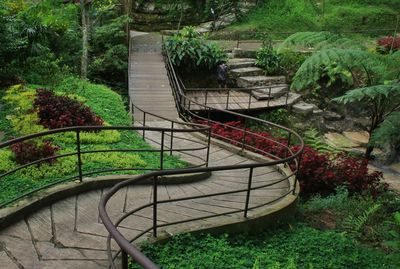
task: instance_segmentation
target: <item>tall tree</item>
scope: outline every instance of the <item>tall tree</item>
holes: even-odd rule
[[[81,67],[81,77],[83,78],[87,78],[88,67],[89,51],[89,42],[90,24],[90,20],[89,11],[92,0],[80,0],[81,13],[82,31],[82,46]]]

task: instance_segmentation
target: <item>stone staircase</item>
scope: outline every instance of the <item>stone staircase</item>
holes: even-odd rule
[[[227,64],[229,68],[229,74],[231,79],[236,83],[239,88],[252,88],[251,95],[258,100],[269,100],[281,98],[285,98],[289,90],[289,85],[286,84],[286,80],[284,76],[266,76],[261,68],[255,67],[255,58],[244,58],[236,57],[230,59]],[[301,96],[294,93],[289,93],[290,106],[300,100]]]

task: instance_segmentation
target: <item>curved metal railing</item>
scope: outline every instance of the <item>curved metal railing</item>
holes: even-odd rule
[[[181,118],[188,122],[197,122],[210,126],[211,136],[232,144],[232,148],[236,150],[255,152],[266,157],[261,161],[254,163],[246,163],[231,165],[214,165],[208,161],[208,166],[202,167],[153,172],[118,184],[103,196],[99,205],[100,217],[110,234],[108,241],[108,254],[111,268],[117,268],[115,262],[121,253],[122,268],[128,268],[128,256],[145,268],[159,268],[138,249],[132,243],[151,232],[156,238],[159,229],[189,222],[214,218],[232,214],[243,213],[244,217],[248,217],[248,212],[253,211],[280,200],[289,195],[295,195],[297,188],[297,180],[295,176],[298,170],[302,151],[304,146],[302,138],[295,132],[285,127],[246,115],[221,109],[216,109],[188,98],[185,94],[184,87],[178,78],[167,52],[164,52],[164,58],[177,109]],[[246,186],[217,192],[211,191],[205,194],[173,197],[166,199],[161,199],[158,194],[160,190],[159,178],[168,175],[179,175],[198,172],[244,171],[248,172],[246,181],[241,183]],[[170,205],[178,203],[186,203],[204,199],[215,199],[222,196],[237,195],[243,193],[243,207],[221,213],[213,213],[206,216],[196,217],[187,217],[168,222],[164,220],[160,223],[158,214],[163,211],[158,208],[163,205]],[[107,209],[108,201],[125,187],[129,187],[137,184],[145,180],[153,180],[152,202],[141,204],[130,210],[123,210],[123,215],[113,220]],[[137,218],[145,209],[151,209],[151,224],[144,228],[137,234],[127,239],[128,235],[123,234],[123,222],[132,216]],[[276,178],[271,174],[266,182],[263,174],[261,181],[255,174],[255,170],[267,167],[274,167],[278,165],[284,165],[291,168],[289,172]],[[276,139],[263,133],[250,130],[249,125],[255,123],[262,125],[266,128],[279,131],[286,138]],[[250,200],[258,197],[253,197],[257,191],[265,191],[281,188],[280,194],[272,198],[262,197],[264,201],[257,203],[251,203]],[[219,122],[212,116],[217,113],[221,117],[234,119],[242,124],[233,125]],[[228,137],[215,131],[217,127],[236,133],[237,137]],[[271,151],[267,148],[259,149],[259,143],[272,146],[279,150]],[[193,105],[203,107],[203,114],[190,110]],[[210,144],[210,136],[206,137],[201,135],[197,136]],[[132,103],[131,106],[132,112],[135,108],[144,114],[148,113],[140,109]],[[141,122],[142,127],[146,126],[146,115]],[[113,249],[112,240],[116,242],[119,249]],[[174,124],[183,124],[178,121]],[[285,187],[280,186],[285,182]]]
[[[187,123],[186,128],[180,127],[167,128],[147,127],[111,126],[83,126],[55,129],[25,136],[0,143],[0,150],[7,150],[14,145],[31,141],[35,141],[54,140],[54,135],[59,135],[63,137],[71,133],[75,133],[75,150],[65,153],[38,159],[6,170],[0,171],[0,181],[7,180],[9,176],[21,175],[25,171],[29,172],[27,169],[38,166],[45,163],[61,161],[66,158],[71,157],[75,157],[76,167],[74,171],[58,178],[54,178],[47,183],[38,187],[26,186],[27,188],[8,200],[0,204],[0,208],[10,205],[16,201],[26,197],[44,189],[49,188],[55,185],[66,182],[76,180],[82,181],[89,176],[119,172],[138,171],[140,172],[160,170],[165,170],[165,157],[176,152],[184,154],[193,154],[194,151],[198,160],[197,164],[186,164],[192,168],[207,166],[208,158],[208,147],[203,144],[197,143],[192,143],[190,147],[176,148],[175,145],[181,138],[178,134],[200,132],[206,135],[210,136],[210,128],[204,125]],[[107,149],[97,149],[87,150],[84,148],[91,144],[83,141],[81,137],[83,132],[94,132],[98,133],[108,130],[112,130],[144,133],[148,132],[158,133],[162,139],[160,139],[159,148],[145,149],[147,148],[131,148],[133,147],[123,148],[118,147]],[[145,153],[159,155],[159,162],[145,167],[141,166],[131,167],[115,167],[107,169],[85,169],[85,163],[82,159],[84,155],[104,153],[111,153],[113,152],[136,153],[140,154]],[[174,137],[167,145],[166,141],[169,136]],[[112,142],[107,146],[112,147]]]

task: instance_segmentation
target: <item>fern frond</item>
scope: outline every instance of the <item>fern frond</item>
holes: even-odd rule
[[[322,136],[320,135],[316,129],[309,129],[304,133],[304,137],[303,138],[305,143],[318,151],[324,153],[338,153],[341,152],[337,149],[328,145],[324,140]]]
[[[394,113],[388,116],[373,133],[371,139],[370,143],[375,146],[381,146],[391,144],[396,144],[400,143],[400,112],[394,112]]]
[[[344,223],[345,227],[351,231],[353,233],[357,233],[362,231],[362,230],[368,222],[373,214],[374,214],[380,209],[381,205],[382,204],[374,204],[374,205],[365,210],[361,215],[354,217],[356,216],[349,216],[349,217],[345,219]]]
[[[371,79],[380,80],[379,74],[382,72],[381,67],[382,60],[381,56],[365,51],[354,49],[340,49],[335,48],[331,49],[326,49],[316,52],[304,62],[297,72],[293,80],[292,89],[297,90],[303,90],[309,87],[319,87],[318,82],[321,77],[331,70],[335,68],[339,70],[347,70],[348,72],[361,71],[365,72]]]
[[[395,84],[383,85],[377,85],[373,86],[354,89],[349,91],[344,95],[333,99],[333,101],[340,103],[346,104],[356,102],[369,102],[374,100],[378,100],[389,99],[391,103],[395,103],[396,99],[400,99],[400,83],[393,83]]]

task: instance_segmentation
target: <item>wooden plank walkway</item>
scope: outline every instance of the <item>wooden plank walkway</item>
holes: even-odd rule
[[[2,269],[48,269],[52,268],[77,269],[108,268],[106,250],[107,232],[98,215],[98,204],[101,197],[108,189],[99,189],[70,197],[47,206],[42,209],[27,216],[22,220],[0,232],[0,263]],[[132,53],[131,71],[136,73],[130,83],[130,94],[134,101],[144,108],[156,113],[173,118],[177,117],[170,90],[167,85],[160,63],[160,55],[154,55],[158,47],[149,42],[148,35],[143,44],[138,42],[137,52]],[[158,225],[177,221],[223,213],[244,208],[247,194],[243,192],[160,205],[158,209]],[[158,199],[172,199],[242,189],[246,188],[248,183],[249,169],[238,169],[214,172],[207,180],[183,184],[159,185],[158,192]],[[283,175],[274,167],[259,167],[253,171],[253,187],[268,183],[279,182],[272,186],[251,191],[250,207],[273,201],[289,191],[290,185],[286,179],[281,182]],[[120,189],[112,198],[107,206],[107,210],[114,221],[126,212],[152,201],[153,192],[151,185],[135,185]],[[152,208],[145,208],[124,220],[118,229],[126,238],[132,238],[152,226]],[[212,144],[210,150],[210,166],[242,164],[256,162]],[[242,213],[230,214],[207,220],[200,220],[192,223],[196,228],[216,221],[226,223],[243,217]],[[203,144],[205,143],[187,133],[180,133],[181,139],[174,138],[174,148],[187,148],[190,143]],[[170,128],[170,121],[147,121],[147,126]],[[160,132],[147,132],[147,140],[151,143],[160,139]],[[146,65],[134,62],[147,58],[139,51],[151,48],[151,52],[147,55],[150,60]],[[190,155],[179,154],[182,160],[195,163],[197,159]],[[176,225],[160,229],[170,233],[176,233]],[[249,211],[249,217],[259,214],[265,207]],[[112,240],[112,248],[114,252],[118,248]],[[155,94],[161,94],[164,98],[156,98]],[[194,140],[188,144],[187,139]],[[152,75],[146,74],[147,69]],[[145,46],[147,41],[151,46]]]
[[[161,36],[158,34],[152,34],[136,32],[131,32],[132,41],[131,44],[129,82],[129,95],[134,104],[139,106],[142,110],[171,119],[176,119],[178,116],[164,63],[161,51]],[[139,119],[143,118],[141,113],[134,111],[135,116]],[[157,120],[157,118],[149,117],[145,120]]]

